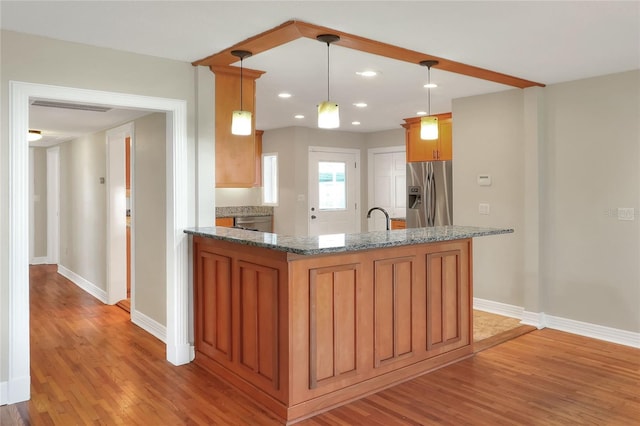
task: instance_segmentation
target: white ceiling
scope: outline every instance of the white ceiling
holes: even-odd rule
[[[1,28],[64,40],[189,62],[203,58],[290,20],[299,20],[483,68],[546,84],[551,84],[640,68],[640,2],[636,1],[533,1],[529,2],[329,1],[117,1],[18,2],[1,1]],[[331,98],[341,105],[341,130],[370,131],[397,128],[404,118],[426,108],[426,68],[336,46],[331,46]],[[310,39],[301,39],[244,60],[245,67],[267,71],[257,82],[257,127],[265,130],[294,125],[315,126],[315,105],[326,97],[326,45]],[[440,86],[432,91],[431,112],[451,111],[451,99],[510,89],[506,86],[433,69],[430,78]],[[77,124],[92,125],[89,116],[78,120],[69,111],[66,120],[57,119],[57,132],[89,130]],[[36,111],[32,108],[29,126],[47,131],[54,123],[45,111]],[[365,80],[354,73],[369,67],[382,73],[378,78]],[[275,95],[281,91],[289,92],[294,96],[285,101]],[[359,100],[370,105],[365,109],[357,109],[352,104]],[[303,121],[292,118],[297,112],[307,116]],[[353,119],[362,122],[357,128],[350,124]]]

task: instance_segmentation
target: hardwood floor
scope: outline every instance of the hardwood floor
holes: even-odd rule
[[[56,273],[50,266],[31,267],[31,358],[32,400],[0,408],[1,425],[201,425],[275,425],[277,421],[252,401],[205,371],[192,364],[176,367],[166,361],[162,343],[130,322],[128,313],[117,307],[103,305]],[[531,332],[478,353],[474,357],[303,421],[299,425],[515,425],[624,425],[639,424],[640,413],[640,350],[546,329]]]

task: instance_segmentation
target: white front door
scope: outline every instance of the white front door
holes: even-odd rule
[[[359,157],[359,150],[352,150],[333,148],[327,148],[309,147],[309,204],[308,219],[310,236],[359,232],[360,228],[359,215],[359,172],[357,168]]]

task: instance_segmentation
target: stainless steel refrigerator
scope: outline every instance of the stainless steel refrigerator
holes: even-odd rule
[[[432,161],[430,162],[415,162],[407,163],[406,175],[407,183],[406,227],[410,228],[453,225],[452,161]]]

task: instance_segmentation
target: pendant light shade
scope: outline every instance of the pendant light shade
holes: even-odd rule
[[[242,106],[243,94],[243,59],[252,55],[251,52],[243,50],[232,50],[231,54],[239,58],[241,63],[240,68],[240,110],[233,111],[232,116],[232,124],[231,133],[234,135],[238,135],[242,136],[251,135],[252,131],[252,112],[243,110]]]
[[[237,110],[233,111],[232,120],[232,134],[237,135],[241,135],[245,136],[251,134],[252,124],[252,113],[249,111]]]
[[[42,139],[42,136],[41,131],[37,130],[31,130],[31,128],[28,132],[27,139],[28,142],[33,142]]]
[[[434,140],[438,139],[438,118],[434,116],[426,116],[421,118],[420,135],[421,140]]]
[[[318,127],[320,128],[329,129],[338,128],[340,123],[339,120],[339,107],[336,103],[328,101],[323,101],[318,106]]]
[[[428,67],[428,81],[427,85],[428,93],[428,115],[421,118],[420,138],[423,140],[437,140],[439,136],[438,131],[438,118],[434,116],[431,116],[430,106],[431,102],[431,86],[430,71],[431,67],[438,64],[439,61],[431,60],[420,61],[420,65]]]
[[[318,106],[318,127],[320,128],[329,129],[338,128],[340,124],[339,117],[339,107],[337,103],[330,101],[330,81],[329,77],[330,67],[330,56],[329,54],[330,44],[340,40],[339,36],[330,34],[318,35],[317,40],[327,44],[327,100],[322,102]]]

